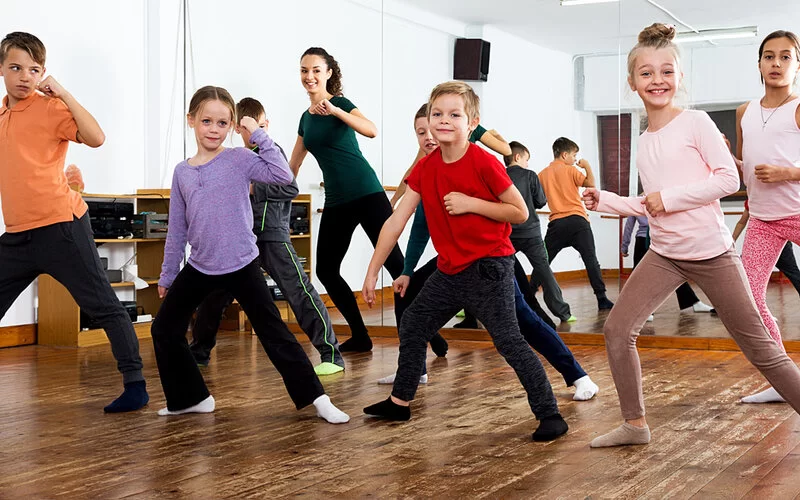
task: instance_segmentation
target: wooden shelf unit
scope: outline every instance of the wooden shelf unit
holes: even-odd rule
[[[66,289],[49,275],[41,275],[38,284],[39,307],[38,312],[38,343],[44,345],[83,347],[108,343],[103,329],[80,330],[80,309]],[[133,244],[139,274],[151,287],[135,291],[137,305],[144,309],[144,313],[155,316],[161,303],[157,291],[157,276],[160,276],[166,239],[95,239],[97,244]],[[134,199],[136,213],[147,212],[168,213],[170,189],[141,189],[135,194],[116,195],[112,194],[82,194],[85,199]],[[150,323],[135,323],[137,338],[150,338]],[[130,282],[112,283],[113,288],[132,288],[134,284]]]

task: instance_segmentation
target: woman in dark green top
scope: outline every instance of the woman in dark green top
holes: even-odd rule
[[[316,271],[329,296],[350,326],[352,337],[341,345],[340,351],[362,352],[371,350],[372,344],[352,290],[340,274],[340,268],[356,227],[361,225],[374,246],[384,223],[392,213],[391,205],[375,172],[360,151],[355,133],[371,138],[377,136],[377,128],[342,93],[340,68],[335,59],[322,48],[311,47],[301,57],[301,81],[309,96],[312,105],[301,115],[297,141],[291,156],[290,165],[295,177],[308,151],[315,157],[323,173],[325,196],[324,210],[320,224]],[[403,257],[400,248],[396,246],[384,265],[394,279],[399,278],[403,268]]]

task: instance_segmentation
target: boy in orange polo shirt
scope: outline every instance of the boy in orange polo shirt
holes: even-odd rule
[[[589,163],[584,158],[577,162],[578,145],[569,139],[562,137],[555,141],[553,145],[554,161],[539,173],[539,179],[545,192],[551,213],[545,239],[545,245],[550,263],[563,248],[572,247],[578,251],[583,261],[592,287],[597,299],[599,311],[613,308],[613,304],[607,297],[599,263],[596,256],[595,243],[588,216],[583,204],[579,187],[595,187],[595,179]],[[585,169],[585,174],[575,166]]]
[[[111,413],[138,410],[148,402],[137,338],[129,317],[110,285],[103,269],[94,243],[86,204],[78,193],[70,188],[63,169],[69,140],[98,148],[105,140],[104,133],[94,118],[51,75],[44,79],[46,50],[39,38],[27,33],[13,31],[0,42],[0,70],[7,92],[0,108],[0,198],[6,230],[0,237],[0,318],[4,315],[22,291],[41,274],[49,274],[67,288],[82,310],[99,322],[105,330],[124,382],[124,393],[103,409]]]

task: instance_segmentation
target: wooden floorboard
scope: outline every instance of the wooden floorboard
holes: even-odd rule
[[[396,339],[377,339],[374,352],[348,355],[346,372],[322,379],[333,401],[353,417],[350,423],[337,426],[324,423],[309,408],[296,412],[277,374],[253,336],[230,332],[223,334],[204,376],[218,403],[214,414],[164,418],[154,412],[165,404],[157,376],[151,342],[142,340],[142,353],[152,401],[144,411],[120,415],[104,415],[101,408],[119,393],[119,378],[108,346],[78,349],[31,346],[0,350],[0,385],[3,389],[0,423],[0,498],[365,498],[792,498],[800,493],[800,419],[786,404],[741,405],[737,399],[764,386],[763,380],[738,352],[659,349],[641,349],[647,409],[654,440],[648,446],[597,450],[588,448],[589,440],[619,424],[619,407],[603,347],[577,345],[572,351],[602,389],[597,399],[575,403],[559,374],[545,364],[570,432],[563,439],[543,444],[529,441],[536,426],[517,378],[488,342],[452,341],[447,359],[429,357],[430,385],[420,386],[409,423],[387,423],[366,418],[360,409],[387,396],[390,389],[374,382],[394,369],[398,352]],[[318,360],[310,345],[303,343],[312,360]]]

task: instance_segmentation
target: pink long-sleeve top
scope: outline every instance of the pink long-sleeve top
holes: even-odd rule
[[[729,249],[733,243],[730,232],[725,225],[719,199],[738,191],[739,178],[733,159],[722,138],[720,131],[705,112],[696,110],[684,110],[663,128],[654,132],[646,131],[639,137],[636,162],[645,194],[660,192],[666,213],[661,213],[654,217],[647,213],[643,204],[643,197],[622,197],[607,191],[600,191],[598,211],[623,215],[647,215],[650,227],[651,250],[667,258],[678,260],[701,260],[716,257]]]

